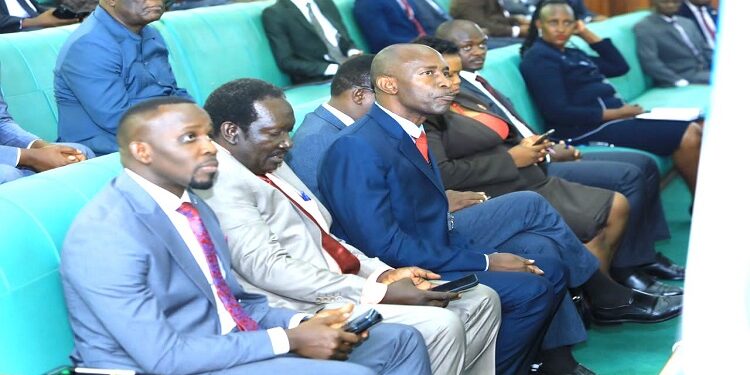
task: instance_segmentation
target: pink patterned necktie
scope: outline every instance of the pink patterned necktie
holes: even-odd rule
[[[222,303],[232,317],[240,331],[253,331],[259,329],[257,322],[248,316],[233,294],[221,273],[215,247],[203,222],[200,217],[198,212],[194,205],[188,202],[184,202],[176,211],[185,215],[193,232],[197,238],[200,244],[207,262],[213,284]]]

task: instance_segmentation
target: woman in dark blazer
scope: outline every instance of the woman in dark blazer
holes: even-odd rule
[[[558,137],[570,139],[573,144],[586,144],[590,142],[602,142],[639,149],[665,156],[672,156],[676,167],[694,193],[702,130],[698,123],[683,121],[645,120],[633,118],[644,111],[640,106],[626,104],[606,78],[625,74],[629,68],[625,60],[609,39],[602,39],[586,28],[585,23],[576,19],[574,12],[565,0],[549,0],[540,5],[534,15],[532,28],[522,48],[521,72],[529,90],[545,120],[547,127],[556,129]],[[590,56],[578,49],[566,47],[567,42],[576,34],[583,38],[600,57]]]

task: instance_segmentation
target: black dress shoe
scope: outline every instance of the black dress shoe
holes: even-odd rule
[[[655,262],[654,262],[638,268],[649,274],[661,279],[672,280],[684,280],[685,274],[685,268],[675,264],[669,259],[659,252]]]
[[[655,296],[637,291],[634,291],[628,303],[619,306],[609,307],[592,306],[592,321],[599,324],[614,324],[626,322],[647,323],[659,322],[671,319],[677,316],[681,313],[682,303],[682,296]]]
[[[683,295],[683,288],[663,283],[659,281],[654,277],[639,270],[635,270],[628,276],[621,275],[613,276],[619,283],[632,289],[656,296],[666,296]]]

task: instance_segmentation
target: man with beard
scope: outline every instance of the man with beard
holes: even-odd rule
[[[214,212],[189,188],[211,188],[217,169],[216,149],[209,137],[212,127],[208,113],[184,98],[160,98],[141,103],[128,110],[120,123],[117,137],[124,171],[91,200],[74,221],[63,245],[60,269],[75,345],[71,358],[76,366],[127,369],[140,373],[165,374],[218,372],[235,374],[300,372],[346,374],[428,374],[430,368],[424,343],[418,332],[408,326],[381,324],[373,328],[369,340],[363,341],[367,335],[346,332],[340,328],[351,313],[351,305],[313,315],[297,314],[292,310],[268,307],[265,295],[243,293],[231,273],[227,245]]]

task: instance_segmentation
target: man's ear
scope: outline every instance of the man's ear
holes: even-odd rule
[[[364,97],[366,89],[360,88],[353,88],[351,91],[351,99],[356,105],[360,105],[361,106],[364,100]]]
[[[133,141],[128,144],[129,151],[133,158],[142,164],[149,165],[152,161],[152,152],[151,147],[148,143],[140,141]]]
[[[234,122],[226,121],[221,124],[220,128],[220,132],[219,136],[226,142],[232,145],[236,145],[238,141],[240,129]]]
[[[398,92],[398,86],[395,78],[388,76],[378,76],[375,81],[375,87],[386,94],[391,95],[396,95]]]

